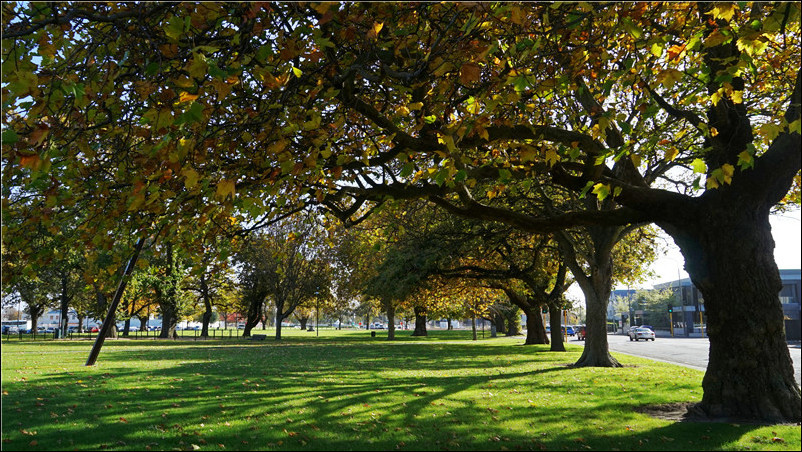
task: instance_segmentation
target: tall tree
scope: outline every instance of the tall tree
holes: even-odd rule
[[[24,3],[3,3],[3,69],[8,85],[3,107],[4,181],[36,201],[14,212],[51,226],[47,209],[70,202],[88,212],[92,231],[112,230],[145,214],[156,218],[193,217],[200,225],[252,213],[275,216],[273,209],[314,199],[345,215],[362,211],[367,201],[398,197],[427,197],[452,212],[507,223],[529,232],[546,233],[572,226],[656,223],[673,237],[683,253],[688,273],[707,301],[711,355],[699,411],[712,415],[799,422],[802,402],[784,339],[777,272],[768,217],[775,204],[796,200],[800,165],[800,134],[799,5],[795,3],[623,3],[612,5],[483,3],[453,4],[192,4]],[[548,218],[486,204],[469,190],[480,180],[496,181],[493,197],[503,196],[507,186],[529,181],[537,172],[578,193],[616,201],[612,209],[570,211]],[[18,248],[36,254],[25,242],[26,222],[11,230]]]
[[[261,317],[261,305],[269,296],[276,308],[276,340],[281,340],[281,322],[287,318],[301,305],[329,292],[330,288],[328,265],[323,257],[320,238],[314,234],[319,231],[314,215],[309,214],[303,218],[298,217],[289,221],[279,222],[248,239],[235,260],[242,266],[240,281],[243,286],[243,293],[248,302],[248,320],[244,334],[249,334]]]

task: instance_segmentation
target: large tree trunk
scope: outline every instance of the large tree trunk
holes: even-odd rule
[[[585,297],[586,303],[586,329],[587,335],[582,355],[574,365],[578,367],[621,367],[621,365],[609,352],[607,336],[607,308],[612,288],[612,274],[613,270],[612,255],[613,248],[620,238],[624,227],[595,226],[586,228],[588,236],[592,242],[593,252],[590,264],[590,275],[586,274],[577,260],[576,253],[574,246],[567,238],[567,234],[558,234],[558,239],[565,263],[574,275]]]
[[[276,326],[275,324],[276,332],[275,338],[277,341],[282,339],[281,338],[282,323],[285,317],[282,315],[283,302],[281,307],[279,307],[277,302],[276,319]]]
[[[66,338],[66,334],[68,330],[69,322],[69,306],[70,298],[68,291],[68,276],[66,271],[62,271],[61,278],[61,295],[60,299],[61,303],[60,308],[60,324],[59,326],[62,339]]]
[[[169,300],[164,300],[160,304],[162,315],[162,328],[158,338],[177,338],[177,334],[176,329],[178,320],[177,311],[177,307]]]
[[[259,323],[261,316],[262,305],[264,301],[265,294],[261,292],[255,291],[250,293],[246,320],[243,332],[243,337],[249,337],[251,334],[251,330]],[[283,302],[277,311],[280,312],[283,307]]]
[[[566,351],[564,344],[562,330],[562,319],[561,321],[562,310],[558,307],[554,305],[550,305],[549,308],[551,344],[550,351],[558,351],[562,352]]]
[[[412,336],[427,336],[426,321],[427,310],[424,307],[416,306],[414,307],[415,317],[415,329]]]
[[[526,338],[525,345],[544,344],[549,344],[549,342],[542,319],[539,306],[533,308],[529,307],[523,309],[526,316],[527,333]]]
[[[475,341],[478,339],[477,336],[476,317],[474,313],[471,318],[472,332],[472,340]]]
[[[307,317],[298,317],[298,320],[300,324],[300,328],[301,330],[305,330],[307,329],[307,325],[309,318]]]
[[[212,316],[212,306],[210,293],[205,272],[201,274],[200,281],[201,294],[204,304],[205,310],[202,317],[202,324],[201,337],[208,337],[209,333],[209,326]]]
[[[770,209],[764,208],[750,212],[742,207],[729,206],[715,210],[708,207],[705,211],[710,213],[698,218],[696,223],[676,227],[661,225],[674,239],[685,258],[685,267],[695,285],[703,295],[707,318],[707,333],[710,343],[709,363],[703,382],[704,396],[694,411],[715,418],[743,418],[777,422],[799,422],[802,410],[799,386],[795,382],[793,366],[785,339],[782,306],[779,297],[782,284],[773,254],[774,244],[768,219]]]

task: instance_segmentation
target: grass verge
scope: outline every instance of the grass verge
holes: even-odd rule
[[[322,331],[320,338],[309,332],[287,329],[283,342],[267,341],[107,340],[96,367],[84,367],[91,341],[4,342],[2,348],[2,445],[4,450],[544,450],[800,450],[800,426],[794,425],[767,426],[674,422],[653,418],[635,410],[642,406],[700,400],[702,372],[663,363],[616,354],[625,367],[617,369],[569,368],[580,356],[581,347],[569,344],[565,353],[550,353],[547,346],[521,346],[522,338],[499,338],[471,341],[469,331],[435,332],[421,341],[401,331],[396,343],[370,337],[366,331]]]

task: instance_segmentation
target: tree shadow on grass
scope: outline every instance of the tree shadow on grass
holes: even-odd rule
[[[80,354],[67,353],[61,361],[43,354],[3,382],[3,449],[154,450],[191,448],[193,444],[207,450],[271,450],[480,449],[519,448],[576,449],[586,445],[596,449],[659,449],[676,437],[678,449],[697,449],[678,442],[683,435],[699,433],[694,428],[670,425],[643,431],[603,431],[611,416],[637,421],[644,416],[633,411],[633,393],[608,393],[616,381],[599,381],[594,374],[566,367],[579,353],[558,354],[566,362],[554,365],[555,354],[545,352],[548,346],[485,345],[472,343],[383,343],[177,344],[173,343],[133,346],[119,341],[105,349],[98,367],[82,367]],[[714,435],[707,433],[711,449],[743,436],[743,428],[722,434],[717,427]],[[627,372],[599,370],[597,375],[628,379]],[[551,402],[570,398],[570,411]],[[648,396],[647,387],[636,398]],[[596,392],[607,387],[604,397]]]

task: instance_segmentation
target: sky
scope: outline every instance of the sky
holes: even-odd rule
[[[770,219],[775,245],[775,259],[779,269],[802,269],[802,219],[799,208],[789,212],[772,215]],[[669,236],[661,231],[661,243],[666,253],[651,264],[650,268],[654,272],[655,276],[640,284],[630,286],[631,290],[642,288],[651,289],[654,285],[666,282],[675,281],[679,278],[689,278],[684,269],[684,260],[678,248]],[[575,307],[579,302],[584,303],[584,297],[577,284],[572,284],[567,293],[568,298],[574,301]],[[627,289],[627,285],[619,285],[613,289]]]

